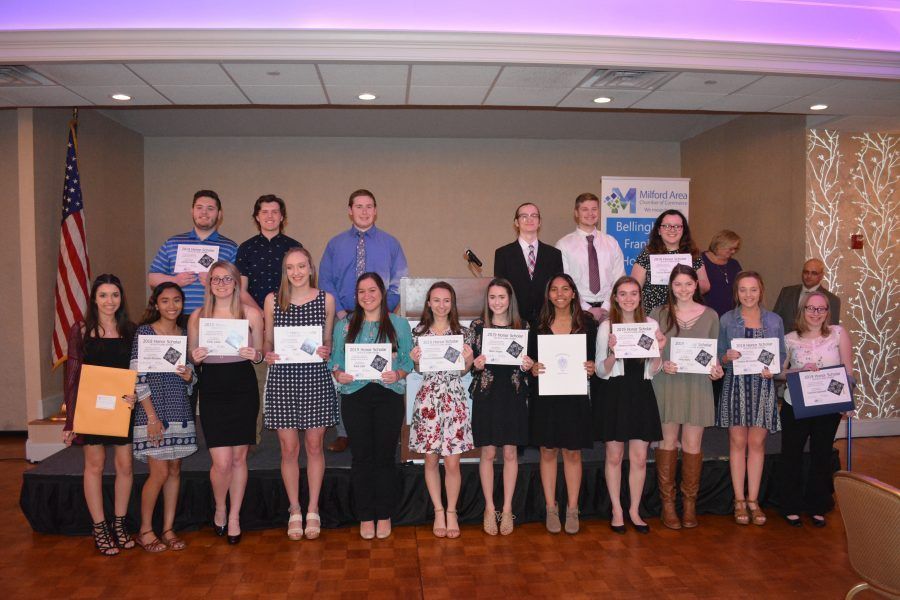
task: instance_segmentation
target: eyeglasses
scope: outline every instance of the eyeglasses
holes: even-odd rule
[[[803,308],[807,313],[814,314],[823,314],[828,311],[828,307],[820,307],[808,305]]]
[[[209,279],[210,283],[214,285],[226,285],[234,283],[235,279],[231,276],[226,276],[220,277],[216,276]]]
[[[521,214],[517,215],[517,219],[526,219],[539,220],[540,218],[540,214],[538,213],[529,213],[527,214]]]
[[[685,227],[684,226],[680,224],[676,225],[672,224],[664,224],[660,225],[660,229],[661,229],[669,231],[677,231],[681,230]]]

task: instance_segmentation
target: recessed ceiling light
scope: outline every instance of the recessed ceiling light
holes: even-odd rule
[[[266,75],[276,77],[281,75],[280,71],[270,71],[266,72]]]
[[[612,101],[612,98],[603,96],[592,99],[594,103],[603,104],[608,103]]]
[[[118,93],[110,96],[111,99],[118,101],[128,101],[133,100],[131,96],[124,94]]]
[[[828,105],[824,104],[815,104],[810,106],[810,110],[819,111],[824,110],[828,108]]]
[[[366,101],[370,101],[374,100],[378,97],[377,96],[371,93],[362,93],[357,97],[361,100]]]

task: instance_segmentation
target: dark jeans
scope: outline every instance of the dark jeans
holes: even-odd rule
[[[397,476],[396,454],[405,408],[403,396],[375,383],[370,383],[357,392],[343,396],[342,409],[343,420],[347,430],[352,454],[351,481],[356,513],[360,521],[391,518],[396,506],[398,481]]]
[[[782,507],[782,515],[799,514],[805,511],[810,514],[822,515],[833,506],[832,461],[833,442],[841,419],[841,414],[832,414],[800,419],[795,418],[791,405],[785,402],[781,409],[782,437],[781,465],[783,498]],[[807,439],[809,439],[810,464],[805,495],[803,491],[802,468],[803,452]]]

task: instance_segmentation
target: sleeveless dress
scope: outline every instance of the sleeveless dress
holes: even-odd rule
[[[331,426],[337,423],[338,398],[327,362],[316,363],[276,364],[269,366],[267,377],[264,410],[264,424],[267,429],[296,429],[303,430]],[[292,304],[283,312],[276,300],[273,317],[274,326],[326,326],[326,293],[320,289],[316,297],[303,305]]]
[[[472,382],[469,389],[472,397],[472,430],[475,447],[513,445],[524,446],[528,444],[528,377],[518,366],[508,365],[486,365],[482,371],[473,370]],[[485,322],[479,318],[471,323],[466,341],[471,346],[476,357],[482,354],[482,334]],[[506,329],[495,325],[494,328]]]
[[[128,369],[130,365],[131,353],[131,348],[124,338],[92,338],[84,337],[84,360],[82,364],[123,369]],[[132,443],[135,420],[135,414],[132,410],[127,437],[108,436],[85,434],[81,436],[82,443],[86,445],[123,445]]]
[[[716,426],[725,428],[733,426],[760,427],[767,429],[771,434],[781,430],[780,418],[778,412],[774,380],[763,378],[760,374],[734,375],[733,362],[726,362],[724,380],[716,417]],[[744,327],[744,338],[765,338],[763,328],[748,328]]]

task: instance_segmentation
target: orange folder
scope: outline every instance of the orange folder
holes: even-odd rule
[[[89,365],[82,365],[75,410],[73,429],[77,433],[123,437],[127,436],[132,411],[121,397],[134,393],[137,376],[137,371]]]

